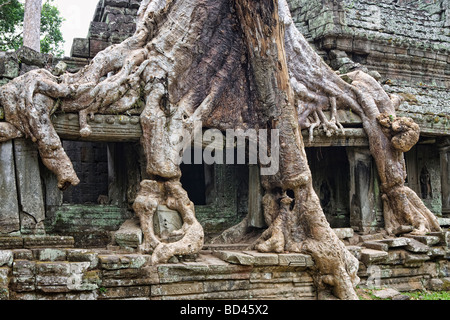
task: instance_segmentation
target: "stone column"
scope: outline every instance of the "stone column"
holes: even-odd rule
[[[450,213],[450,153],[450,145],[439,148],[440,154],[441,185],[442,199],[442,213],[446,214]]]
[[[16,171],[20,208],[21,232],[24,234],[45,234],[44,222],[45,216],[44,196],[40,172],[37,147],[30,140],[20,139],[14,140],[14,148]]]
[[[263,210],[262,205],[262,196],[263,190],[261,184],[260,173],[260,169],[258,165],[249,165],[249,189],[248,204],[249,222],[249,226],[257,228],[262,228],[267,227],[265,222]]]
[[[20,222],[18,198],[16,183],[13,142],[9,140],[8,142],[0,143],[0,216],[0,234],[7,234],[13,232],[20,231]]]
[[[348,156],[350,167],[350,222],[351,226],[355,231],[366,232],[373,230],[377,225],[377,204],[375,192],[376,179],[374,167],[373,159],[368,148],[348,148]]]

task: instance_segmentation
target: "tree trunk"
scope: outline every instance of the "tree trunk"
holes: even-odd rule
[[[362,116],[382,179],[386,206],[391,217],[403,217],[408,208],[410,216],[422,215],[425,211],[413,200],[418,209],[413,213],[408,201],[400,202],[408,192],[403,186],[403,165],[401,153],[417,141],[417,131],[411,120],[402,119],[389,123],[383,115],[393,111],[392,102],[380,86],[365,74],[357,73],[348,76],[354,80],[352,85],[342,80],[318,56],[295,27],[285,0],[143,0],[139,9],[136,32],[132,37],[99,53],[89,65],[75,74],[53,75],[45,70],[34,70],[14,80],[0,88],[0,103],[4,106],[7,123],[0,123],[0,140],[12,139],[22,134],[36,142],[44,164],[57,175],[59,188],[78,184],[79,180],[50,121],[50,114],[57,108],[64,112],[78,112],[80,117],[80,134],[86,138],[92,133],[87,119],[97,113],[118,114],[133,110],[141,112],[142,142],[146,158],[147,175],[152,178],[143,181],[133,207],[140,220],[144,235],[143,252],[152,252],[152,263],[166,262],[174,255],[195,253],[202,249],[204,236],[202,228],[195,217],[194,206],[180,182],[179,154],[192,139],[195,123],[201,121],[206,128],[227,129],[270,129],[279,131],[279,172],[262,178],[264,215],[269,227],[253,247],[262,252],[307,252],[315,259],[318,292],[331,287],[336,296],[343,299],[357,299],[354,288],[358,281],[358,263],[331,229],[320,206],[320,202],[314,190],[300,129],[314,127],[309,117],[318,118],[330,134],[341,129],[337,119],[325,119],[323,109],[350,108]],[[182,229],[174,232],[177,242],[166,242],[153,233],[153,216],[161,204],[179,212],[184,222]],[[435,224],[423,223],[417,226],[420,232]],[[245,231],[246,218],[234,231]]]
[[[25,8],[23,34],[23,45],[32,49],[40,53],[40,30],[41,20],[42,0],[25,0]]]

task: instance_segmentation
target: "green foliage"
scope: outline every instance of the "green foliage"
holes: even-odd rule
[[[24,6],[23,1],[13,0],[0,0],[0,50],[3,51],[17,50],[22,46],[23,40],[22,34],[23,32]],[[45,0],[42,8],[41,17],[41,52],[46,53],[50,53],[56,56],[63,56],[63,50],[62,46],[64,42],[62,34],[60,30],[62,23],[64,20],[61,16],[58,8],[53,4],[53,0]]]
[[[0,0],[0,50],[5,51],[12,49],[16,49],[20,47],[22,43],[21,30],[23,26],[24,12],[24,6],[17,0]]]
[[[41,20],[41,51],[47,53],[51,53],[57,56],[63,56],[63,51],[62,46],[64,42],[62,34],[60,30],[62,23],[64,20],[60,15],[58,8],[51,4],[53,0],[47,0],[43,6]]]

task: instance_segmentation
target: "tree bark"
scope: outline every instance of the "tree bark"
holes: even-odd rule
[[[40,53],[40,30],[41,20],[42,0],[25,0],[25,6],[23,38],[23,45],[32,49]]]

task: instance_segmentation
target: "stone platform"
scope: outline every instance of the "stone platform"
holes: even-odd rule
[[[58,237],[44,236],[38,241],[29,237],[13,237],[20,247],[5,249],[6,238],[0,238],[0,243],[4,246],[0,250],[0,300],[111,300],[115,299],[152,300],[256,300],[260,299],[293,300],[317,300],[317,294],[311,271],[314,266],[313,257],[303,254],[264,254],[246,249],[247,245],[206,245],[198,255],[171,259],[171,263],[150,266],[151,255],[140,254],[130,248],[110,247],[106,249],[80,249],[71,247],[70,237],[60,238],[67,246],[54,247]],[[359,235],[341,229],[336,231],[349,250],[360,262],[358,274],[361,280],[359,286],[363,288],[391,288],[401,292],[419,290],[450,290],[450,232],[446,231],[422,236],[407,236],[389,238],[381,234]]]
[[[307,270],[312,261],[308,256],[280,255],[280,259],[273,259],[278,255],[268,255],[266,260],[264,256],[255,252],[235,252],[236,256],[246,255],[245,265],[227,262],[217,257],[226,254],[229,261],[233,253],[203,251],[194,262],[180,262],[153,266],[149,266],[150,255],[116,253],[101,249],[92,250],[82,249],[42,249],[20,249],[0,251],[0,299],[23,300],[49,299],[54,300],[99,300],[122,299],[154,300],[193,299],[197,300],[210,299],[285,299],[308,300],[315,299],[315,290],[312,279]]]

